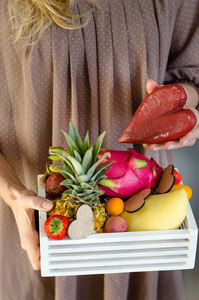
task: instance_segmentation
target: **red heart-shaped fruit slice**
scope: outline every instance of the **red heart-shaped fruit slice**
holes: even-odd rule
[[[155,90],[144,99],[119,138],[118,142],[123,143],[132,143],[136,144],[149,143],[160,143],[180,138],[195,128],[198,122],[197,114],[195,110],[187,107],[183,108],[187,102],[187,91],[179,84],[169,84],[161,87]]]

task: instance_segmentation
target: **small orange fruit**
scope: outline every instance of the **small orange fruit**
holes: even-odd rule
[[[175,185],[174,185],[170,191],[172,191],[182,188],[184,188],[187,194],[189,200],[192,196],[192,190],[189,186],[182,184],[177,184]]]
[[[106,205],[106,210],[108,214],[112,216],[116,216],[122,213],[124,209],[124,203],[122,199],[120,198],[115,197],[110,199],[109,199]]]

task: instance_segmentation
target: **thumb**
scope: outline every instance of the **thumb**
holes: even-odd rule
[[[19,201],[22,207],[26,209],[33,209],[37,210],[48,211],[52,210],[54,205],[53,202],[43,197],[37,196],[34,192],[27,190],[23,192],[22,193],[19,198]]]
[[[146,88],[148,93],[149,94],[159,87],[159,84],[153,80],[152,79],[148,79],[150,80],[147,80]]]

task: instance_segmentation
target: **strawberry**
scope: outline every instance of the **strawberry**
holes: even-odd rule
[[[44,225],[44,229],[48,237],[53,238],[51,239],[59,240],[65,238],[67,235],[67,229],[70,222],[68,218],[64,216],[60,215],[52,215],[45,221]]]
[[[181,175],[180,174],[177,170],[174,169],[173,174],[175,178],[175,180],[174,184],[180,184],[182,179]]]

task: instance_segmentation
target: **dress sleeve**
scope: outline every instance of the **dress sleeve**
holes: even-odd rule
[[[199,0],[181,0],[175,23],[170,51],[165,78],[165,84],[182,82],[190,84],[197,89],[199,94]]]

